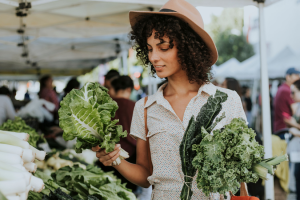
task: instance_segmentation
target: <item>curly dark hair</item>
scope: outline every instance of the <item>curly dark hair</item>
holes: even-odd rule
[[[155,69],[149,59],[148,56],[147,40],[152,34],[153,30],[155,30],[155,39],[160,39],[162,43],[164,35],[170,38],[170,48],[174,48],[174,40],[178,51],[178,61],[181,65],[183,70],[187,71],[187,75],[190,82],[196,82],[200,84],[207,83],[212,78],[211,69],[211,52],[200,36],[185,22],[180,19],[176,17],[165,15],[153,15],[139,18],[132,28],[132,30],[129,34],[131,41],[135,43],[133,46],[137,53],[137,58],[139,58],[146,67],[149,63],[151,66],[151,71],[153,76],[156,72]]]

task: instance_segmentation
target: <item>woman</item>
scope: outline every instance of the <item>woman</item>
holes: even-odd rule
[[[49,75],[44,75],[40,80],[40,87],[39,98],[44,99],[54,104],[57,112],[59,105],[58,99],[54,90],[53,89],[53,81],[51,76]]]
[[[197,115],[201,108],[207,101],[208,97],[215,94],[218,89],[228,94],[228,99],[223,105],[221,113],[225,112],[226,118],[221,121],[216,128],[220,128],[230,122],[233,118],[240,117],[245,118],[240,98],[236,92],[214,86],[209,81],[211,66],[217,61],[217,50],[211,38],[203,29],[203,22],[200,14],[196,8],[184,0],[169,0],[159,12],[130,12],[130,21],[132,28],[130,39],[134,40],[138,58],[146,65],[150,65],[152,73],[161,78],[165,78],[169,81],[161,86],[155,94],[150,96],[144,106],[144,99],[139,100],[135,106],[130,133],[137,141],[137,155],[136,164],[132,164],[122,160],[121,164],[114,167],[125,177],[134,184],[144,187],[154,186],[151,199],[167,200],[174,199],[180,199],[180,193],[184,183],[179,152],[179,147],[185,130],[192,115]],[[120,155],[120,145],[116,145],[115,151],[107,154],[104,149],[92,147],[100,161],[106,166],[112,166],[112,162]],[[196,178],[194,178],[192,199],[209,199],[196,186]],[[147,151],[147,136],[149,140],[153,168],[153,174],[151,174]],[[145,130],[144,113],[144,108],[147,108],[147,120],[148,134]],[[216,195],[216,199],[221,198]]]

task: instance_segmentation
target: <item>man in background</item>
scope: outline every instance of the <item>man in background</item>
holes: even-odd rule
[[[104,88],[105,86],[108,90],[108,94],[113,98],[116,95],[115,92],[112,87],[111,82],[120,76],[119,72],[116,70],[113,69],[109,71],[108,72],[105,76]]]
[[[299,72],[295,67],[289,68],[286,72],[286,82],[281,85],[278,89],[277,93],[274,99],[274,132],[278,131],[292,125],[289,120],[289,119],[292,115],[291,104],[295,102],[293,100],[291,97],[291,92],[290,87],[295,81],[300,79],[300,75],[299,77],[300,71]]]
[[[110,88],[110,92],[114,93],[113,100],[117,103],[119,108],[116,112],[114,119],[119,119],[118,125],[122,125],[124,131],[126,130],[128,134],[126,138],[121,138],[119,143],[124,150],[128,152],[129,156],[126,160],[131,163],[136,163],[136,140],[129,136],[130,131],[131,123],[135,102],[130,100],[130,96],[134,86],[132,79],[128,76],[119,76],[111,81],[109,83],[112,88]],[[95,163],[105,171],[114,171],[115,175],[120,179],[121,179],[122,183],[126,183],[126,187],[130,189],[134,192],[137,188],[137,186],[130,182],[125,178],[116,170],[112,167],[106,167],[98,161]]]

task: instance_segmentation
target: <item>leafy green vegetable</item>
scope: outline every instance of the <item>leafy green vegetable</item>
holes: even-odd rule
[[[89,149],[99,144],[101,148],[105,148],[107,152],[113,151],[116,143],[120,140],[120,137],[127,137],[127,132],[122,130],[122,126],[116,124],[119,120],[110,120],[113,118],[118,107],[117,103],[111,99],[107,92],[108,90],[100,85],[99,83],[86,83],[82,89],[74,89],[65,97],[61,103],[61,107],[58,112],[59,114],[60,126],[64,131],[63,136],[65,140],[72,140],[77,137],[77,141],[75,148],[77,153],[81,153],[83,149]]]
[[[248,128],[244,120],[235,118],[231,123],[227,125],[221,130],[214,130],[212,136],[202,127],[203,138],[200,144],[193,146],[193,150],[197,151],[197,155],[194,159],[192,164],[198,169],[197,181],[197,185],[207,196],[212,192],[217,192],[225,195],[226,192],[230,191],[235,194],[237,192],[241,182],[257,182],[259,177],[252,169],[253,163],[260,163],[264,154],[263,147],[255,141],[255,134],[252,129]]]
[[[218,130],[214,130],[212,136],[210,133],[225,116],[224,112],[220,117],[216,118],[222,110],[222,103],[227,100],[227,94],[217,90],[215,96],[210,96],[206,104],[201,109],[195,121],[192,115],[187,129],[184,135],[180,148],[180,152],[182,164],[182,170],[185,176],[184,180],[185,182],[181,192],[181,199],[190,200],[192,193],[191,189],[193,177],[198,169],[197,182],[197,187],[203,191],[208,197],[210,193],[219,193],[224,195],[229,191],[236,193],[240,185],[240,182],[257,182],[258,178],[266,179],[267,173],[274,174],[276,166],[287,159],[286,155],[279,156],[268,159],[262,159],[264,154],[263,146],[259,145],[255,140],[255,132],[247,126],[246,122],[240,118],[233,119],[231,123]]]
[[[0,126],[0,130],[17,132],[21,132],[28,133],[30,136],[28,142],[31,146],[36,147],[37,143],[40,139],[44,141],[45,141],[43,135],[39,135],[35,130],[26,124],[24,120],[23,120],[19,117],[17,117],[13,120],[8,120]]]
[[[57,188],[54,192],[50,191],[50,193],[47,197],[47,195],[44,195],[42,200],[73,200],[73,198],[65,193],[63,192],[62,191],[60,188]]]
[[[29,191],[27,200],[39,200],[43,199],[44,194],[43,193],[39,193],[31,191]]]
[[[202,126],[202,136],[203,138],[200,144],[193,145],[193,150],[197,151],[197,155],[193,160],[192,165],[197,168],[198,172],[197,179],[197,187],[203,191],[208,196],[211,192],[215,193],[216,192],[226,195],[225,193],[229,191],[233,192],[235,194],[238,190],[240,186],[240,182],[253,183],[257,182],[259,178],[266,179],[267,173],[274,174],[275,167],[282,162],[287,160],[287,156],[285,155],[274,157],[270,159],[262,159],[264,155],[264,149],[255,139],[255,132],[250,128],[249,128],[244,120],[240,118],[234,118],[230,124],[224,126],[222,129],[214,130],[212,136]]]
[[[196,173],[196,168],[191,164],[197,152],[192,150],[192,145],[201,143],[202,136],[202,132],[201,127],[204,127],[210,130],[212,130],[218,122],[224,118],[223,114],[219,120],[218,118],[214,124],[213,122],[215,118],[219,113],[222,109],[222,103],[226,101],[228,97],[226,93],[223,93],[217,90],[215,96],[209,96],[207,103],[203,105],[195,121],[194,116],[192,116],[190,120],[187,128],[183,137],[179,150],[181,158],[182,169],[184,176],[184,184],[181,193],[181,200],[190,200],[193,193],[191,189],[192,185],[193,178]]]
[[[117,200],[132,200],[136,199],[134,194],[126,188],[125,184],[121,184],[121,180],[119,180],[114,176],[112,172],[104,173],[101,169],[91,165],[87,166],[86,171],[78,165],[74,165],[73,167],[64,167],[51,174],[51,177],[47,175],[40,171],[36,171],[35,175],[43,180],[45,184],[45,188],[41,193],[50,197],[56,194],[56,190],[59,188],[65,195],[69,195],[75,200],[92,200],[96,199]],[[35,199],[29,199],[32,200],[37,200]]]

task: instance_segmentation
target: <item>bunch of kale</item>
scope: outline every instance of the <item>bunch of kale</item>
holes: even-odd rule
[[[256,142],[255,138],[256,134],[251,128],[249,128],[244,120],[240,118],[234,118],[230,123],[219,129],[212,131],[221,120],[226,117],[224,112],[218,119],[217,117],[222,109],[222,105],[227,99],[227,94],[217,90],[215,96],[210,96],[206,104],[201,109],[195,121],[193,116],[191,119],[180,146],[180,152],[182,164],[182,170],[185,176],[185,182],[181,194],[181,199],[188,200],[192,197],[192,181],[198,169],[197,182],[197,187],[201,190],[208,196],[212,193],[217,193],[225,195],[229,190],[235,194],[237,192],[241,182],[252,183],[257,182],[259,178],[267,180],[267,173],[273,175],[277,165],[287,160],[287,155],[282,155],[267,159],[263,159],[264,153],[264,148]]]

